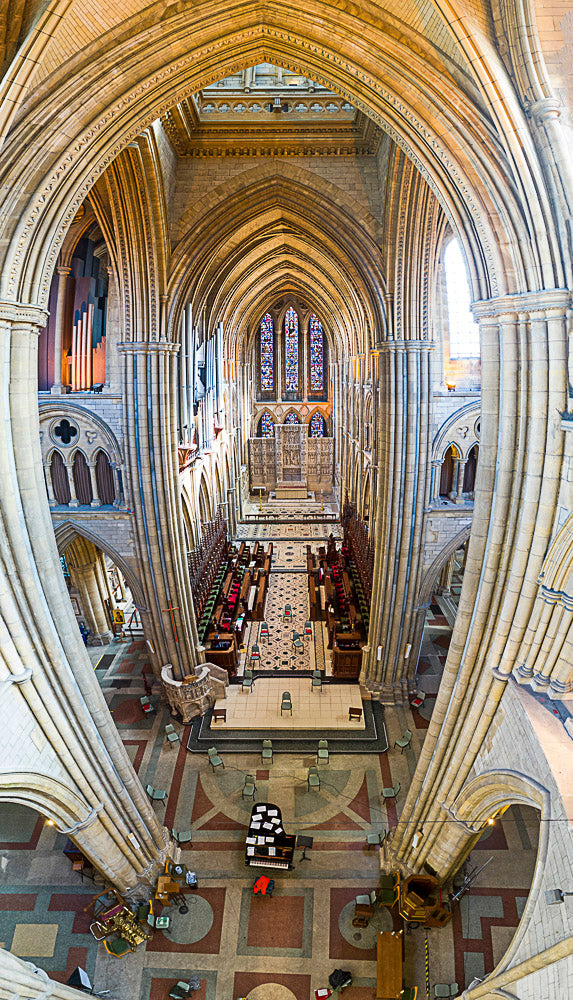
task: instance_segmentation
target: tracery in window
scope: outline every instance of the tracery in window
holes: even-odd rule
[[[324,437],[324,420],[322,416],[319,412],[316,412],[311,419],[309,427],[309,435],[312,437]]]
[[[300,419],[298,415],[295,411],[291,410],[287,414],[284,421],[285,424],[299,424],[301,423]]]
[[[274,437],[274,422],[270,413],[264,412],[261,417],[259,427],[261,437]]]
[[[271,316],[268,312],[263,318],[260,325],[260,368],[261,390],[268,391],[272,391],[274,387],[274,342],[273,321]]]
[[[324,365],[323,334],[322,325],[316,315],[312,314],[310,318],[310,392],[322,392],[324,388]]]
[[[291,306],[287,311],[285,317],[285,391],[291,391],[298,392],[299,386],[299,349],[298,326],[298,317],[296,312]]]
[[[449,339],[449,350],[450,358],[480,358],[479,328],[473,319],[470,307],[471,301],[469,281],[464,259],[459,241],[453,237],[447,245],[444,256],[444,264],[448,313]]]

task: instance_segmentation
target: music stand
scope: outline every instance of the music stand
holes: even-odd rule
[[[306,856],[306,848],[311,849],[313,846],[313,837],[304,835],[297,835],[296,846],[303,849],[303,853],[300,859],[301,862],[305,860],[312,860]]]

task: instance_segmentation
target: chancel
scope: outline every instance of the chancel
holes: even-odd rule
[[[299,1000],[326,995],[335,968],[364,1000],[423,995],[562,1000],[573,984],[570,890],[573,705],[572,293],[573,17],[567,2],[375,3],[314,0],[311,5],[161,0],[5,0],[0,18],[0,777],[0,995],[72,1000],[81,985],[128,1000],[199,994],[209,1000]],[[253,893],[253,879],[272,867],[273,893]]]

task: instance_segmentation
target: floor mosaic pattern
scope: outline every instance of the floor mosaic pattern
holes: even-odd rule
[[[315,763],[314,751],[280,753],[263,768],[259,750],[227,754],[224,770],[212,771],[206,754],[188,752],[185,747],[189,727],[182,731],[182,743],[175,751],[166,744],[164,728],[170,717],[151,674],[145,643],[140,639],[88,652],[120,733],[141,780],[168,791],[167,806],[154,806],[165,825],[192,832],[192,842],[182,847],[182,859],[198,876],[198,890],[188,894],[189,913],[174,911],[171,932],[156,931],[147,946],[121,960],[110,957],[91,935],[84,908],[99,888],[81,880],[62,852],[67,839],[31,810],[0,803],[0,944],[47,970],[53,978],[64,982],[78,964],[86,969],[96,989],[111,989],[113,1000],[164,1000],[174,982],[196,975],[201,987],[190,995],[200,1000],[311,1000],[335,967],[350,968],[354,984],[344,992],[344,1000],[375,1000],[375,930],[392,928],[396,915],[382,908],[367,929],[352,927],[354,897],[378,884],[379,849],[367,849],[366,834],[395,827],[424,738],[449,643],[449,626],[436,621],[438,610],[430,608],[434,621],[426,631],[418,679],[428,697],[418,713],[403,707],[385,709],[390,748],[407,726],[414,732],[412,746],[403,753],[334,753],[320,769],[320,789],[308,791],[308,767]],[[470,870],[493,858],[455,908],[450,926],[428,931],[431,984],[458,981],[461,986],[491,970],[510,941],[524,906],[536,858],[539,823],[535,811],[513,806],[482,840],[467,859]],[[324,524],[272,525],[242,526],[246,537],[264,537],[277,542],[277,572],[272,576],[267,609],[272,641],[261,647],[261,671],[273,670],[276,659],[292,660],[292,625],[283,623],[281,613],[287,599],[296,611],[295,627],[307,619],[307,575],[284,570],[304,567],[305,538],[327,538]],[[305,862],[297,849],[293,871],[276,873],[273,897],[252,896],[253,875],[244,868],[244,843],[252,802],[241,797],[246,773],[255,776],[256,800],[278,803],[287,832],[309,834],[315,840]],[[404,977],[409,984],[424,985],[424,931],[414,930],[406,938]],[[312,640],[303,642],[305,671],[327,659],[322,625],[314,626]],[[403,791],[396,801],[382,801],[381,788],[400,780]],[[145,717],[138,699],[147,691],[155,710]],[[251,626],[247,653],[258,636],[258,623]]]

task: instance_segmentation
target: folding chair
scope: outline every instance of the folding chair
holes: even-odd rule
[[[321,671],[315,670],[312,675],[311,682],[311,690],[318,689],[321,694],[322,692],[322,687],[323,687]]]
[[[396,798],[401,788],[400,782],[397,782],[396,785],[390,788],[382,788],[382,796],[384,800],[389,799]]]
[[[264,739],[262,746],[261,757],[262,763],[268,762],[273,763],[273,756],[272,741],[269,739]]]
[[[253,672],[250,670],[245,670],[242,681],[242,690],[247,689],[250,693],[254,684]]]
[[[325,739],[323,739],[318,741],[317,759],[317,763],[324,762],[329,763],[329,758],[328,741]]]

